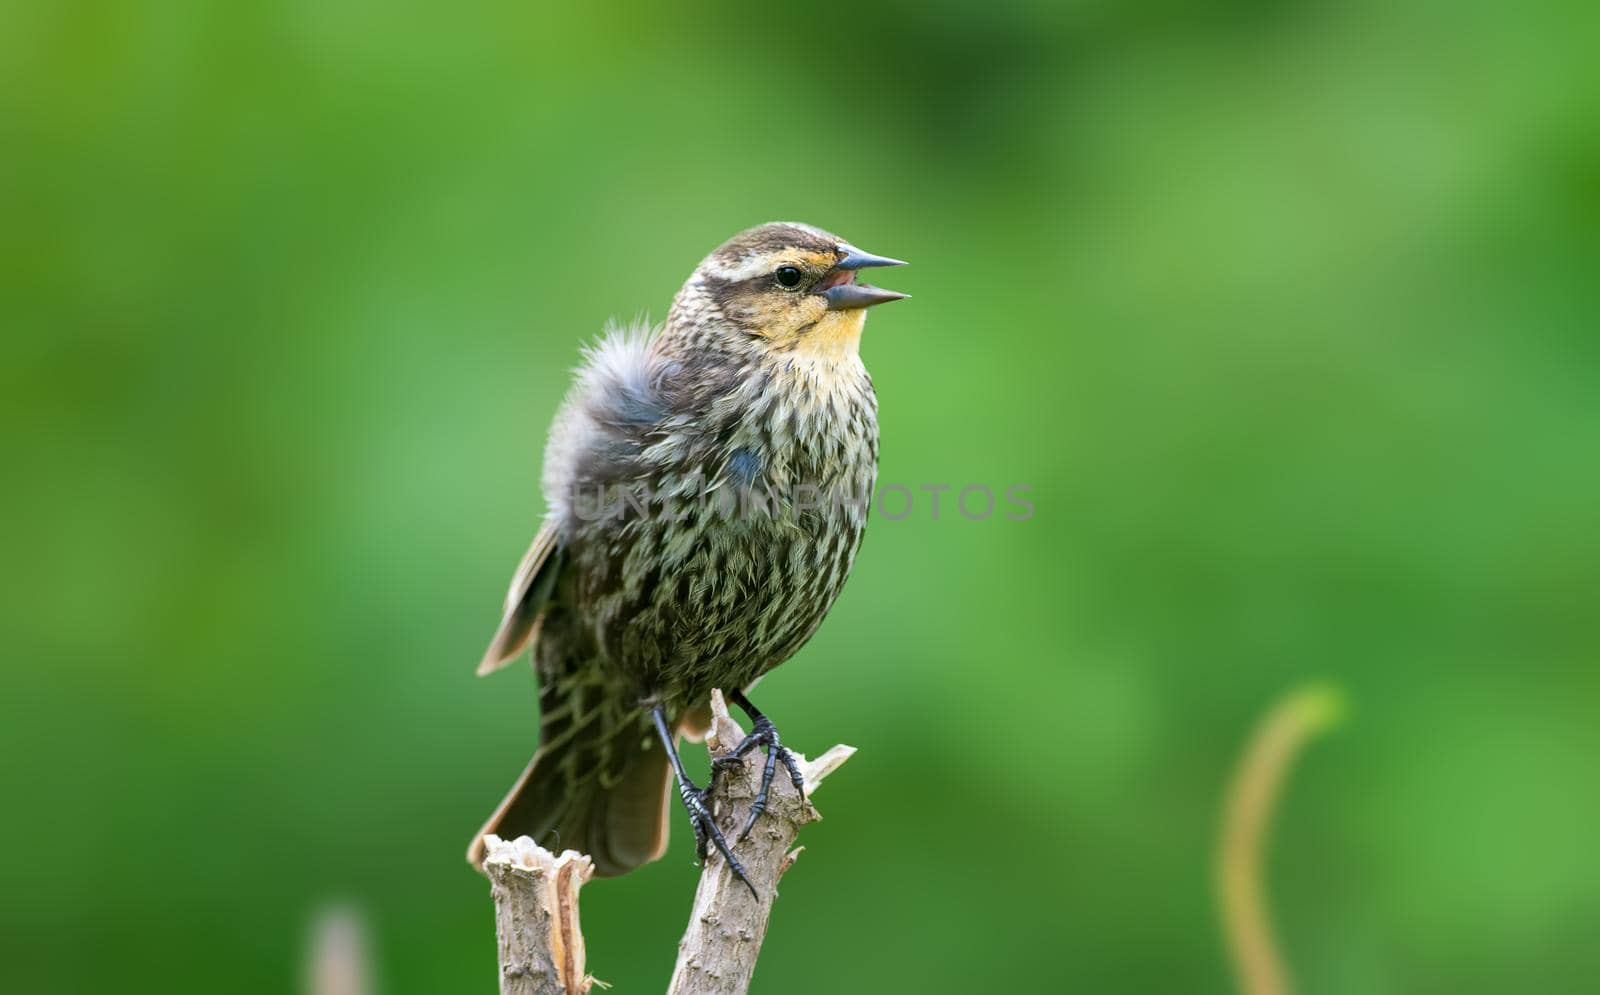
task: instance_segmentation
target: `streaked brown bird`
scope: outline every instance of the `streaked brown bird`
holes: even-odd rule
[[[876,398],[858,350],[867,307],[907,296],[856,282],[861,269],[899,265],[806,224],[769,223],[738,234],[706,257],[680,290],[661,329],[612,330],[587,352],[549,434],[542,475],[547,518],[513,577],[500,625],[478,669],[481,675],[503,667],[531,647],[540,686],[540,744],[528,768],[470,845],[469,861],[481,866],[484,834],[529,835],[540,843],[587,852],[600,875],[620,875],[665,851],[671,776],[691,820],[702,860],[713,844],[742,880],[744,870],[708,811],[708,792],[691,783],[677,755],[677,738],[703,736],[710,690],[721,687],[750,717],[753,729],[734,754],[766,749],[763,779],[739,838],[748,833],[763,809],[778,762],[800,788],[799,770],[773,725],[745,696],[761,675],[793,656],[819,626],[849,574],[865,528],[878,457]]]

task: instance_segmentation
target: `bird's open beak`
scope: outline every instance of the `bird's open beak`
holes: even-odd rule
[[[906,265],[905,261],[875,255],[864,252],[852,246],[847,244],[839,246],[839,250],[845,254],[836,265],[835,269],[846,270],[856,270],[877,267],[888,267]]]
[[[895,300],[907,299],[910,295],[854,282],[855,272],[861,269],[905,265],[904,261],[870,254],[848,245],[841,245],[842,258],[836,263],[833,271],[824,281],[823,293],[829,310],[859,309]]]

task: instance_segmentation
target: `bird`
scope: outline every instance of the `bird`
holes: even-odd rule
[[[487,835],[528,835],[538,843],[585,852],[598,876],[617,876],[660,857],[666,849],[673,782],[704,862],[713,846],[739,880],[751,885],[734,850],[763,812],[778,763],[803,794],[801,771],[773,723],[747,696],[761,676],[792,657],[818,629],[852,570],[865,530],[879,462],[877,399],[859,349],[868,308],[910,296],[857,281],[860,270],[904,265],[806,223],[774,222],[741,231],[706,256],[681,286],[661,326],[609,327],[584,355],[550,429],[543,459],[544,520],[513,576],[497,629],[477,669],[488,675],[530,652],[539,687],[539,743],[531,763],[469,844],[468,861],[481,868]],[[751,731],[728,756],[713,763],[705,788],[691,781],[678,754],[678,740],[704,738],[711,690],[720,688],[752,721]],[[713,821],[709,795],[719,772],[760,747],[766,754],[760,787],[733,845]]]

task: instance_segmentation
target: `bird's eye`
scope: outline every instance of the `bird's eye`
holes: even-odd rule
[[[776,269],[774,275],[778,284],[785,288],[793,288],[799,285],[802,279],[802,272],[797,267],[786,265]]]

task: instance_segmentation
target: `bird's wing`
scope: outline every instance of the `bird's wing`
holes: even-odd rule
[[[476,672],[480,676],[494,672],[517,658],[530,647],[536,638],[544,607],[553,590],[564,559],[553,524],[547,522],[538,533],[514,574],[506,599],[502,620]]]

